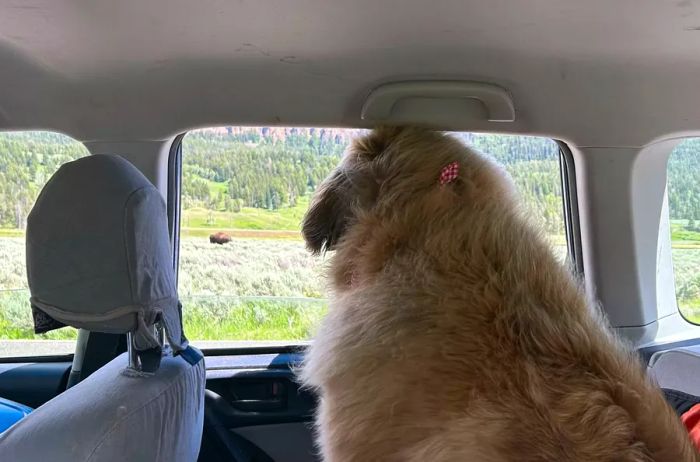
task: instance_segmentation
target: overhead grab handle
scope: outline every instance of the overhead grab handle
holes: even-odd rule
[[[373,122],[419,120],[427,118],[426,113],[441,113],[445,116],[453,116],[465,120],[496,122],[515,122],[515,109],[510,95],[502,88],[492,84],[468,81],[406,81],[385,84],[378,87],[371,92],[364,103],[361,114],[361,119]]]

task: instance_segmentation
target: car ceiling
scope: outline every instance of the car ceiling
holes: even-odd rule
[[[477,123],[464,129],[545,134],[582,146],[641,146],[658,139],[700,130],[700,0],[510,0],[402,1],[254,0],[177,0],[123,1],[19,0],[0,2],[0,129],[56,129],[86,141],[160,140],[193,127],[222,124],[338,126],[368,126],[360,117],[361,106],[370,91],[383,82],[422,79],[464,79],[496,83],[511,92],[517,113],[515,123]]]

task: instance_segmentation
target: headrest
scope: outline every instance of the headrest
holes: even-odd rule
[[[158,190],[129,162],[119,156],[95,155],[64,164],[43,188],[28,218],[27,229],[27,271],[36,333],[43,333],[67,325],[105,333],[133,333],[136,351],[160,349],[160,342],[152,328],[160,320],[173,351],[177,353],[187,349],[188,343],[182,331],[181,308],[178,301],[165,204]]]

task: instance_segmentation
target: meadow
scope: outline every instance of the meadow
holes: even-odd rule
[[[183,211],[181,219],[182,226],[181,233],[182,237],[208,237],[212,230],[225,232],[235,237],[259,237],[289,239],[299,239],[299,226],[305,211],[308,207],[309,198],[305,196],[299,198],[295,207],[285,207],[275,210],[247,207],[243,207],[240,212],[214,211],[199,207],[191,208]]]
[[[311,339],[317,324],[327,310],[327,293],[323,276],[326,259],[309,255],[299,234],[299,224],[309,200],[302,197],[296,206],[274,211],[244,207],[240,212],[213,212],[196,208],[183,211],[179,274],[179,292],[184,307],[183,314],[186,334],[193,341],[264,341],[279,340],[298,341]],[[26,281],[24,239],[21,231],[0,229],[0,339],[23,340],[38,339],[65,340],[76,339],[76,329],[64,328],[42,335],[34,335]],[[683,314],[690,320],[700,323],[700,241],[700,232],[689,231],[686,223],[673,221],[672,228],[674,267],[679,305]],[[207,236],[214,231],[227,231],[234,239],[226,245],[210,244]],[[564,257],[565,249],[563,237],[551,237],[555,252]]]
[[[327,306],[322,275],[323,258],[310,256],[297,234],[297,239],[238,238],[225,245],[210,244],[207,237],[186,237],[181,240],[179,282],[179,291],[184,307],[183,314],[186,334],[192,340],[302,340],[312,337],[314,327],[325,312]],[[0,339],[74,339],[77,331],[70,328],[64,328],[42,335],[33,335],[24,261],[24,239],[20,237],[0,238]]]
[[[325,284],[323,274],[326,259],[312,256],[306,251],[297,231],[285,230],[291,234],[282,238],[270,236],[263,232],[257,237],[235,237],[230,243],[223,245],[210,244],[207,239],[211,228],[204,223],[194,234],[184,227],[180,253],[179,290],[184,308],[185,331],[191,340],[282,340],[297,341],[312,338],[315,327],[327,308]],[[54,340],[75,339],[76,331],[71,328],[65,328],[42,335],[33,335],[24,262],[24,238],[17,237],[0,237],[0,339],[49,339]],[[673,253],[679,305],[687,318],[700,323],[700,274],[696,271],[700,264],[700,248],[674,248]]]

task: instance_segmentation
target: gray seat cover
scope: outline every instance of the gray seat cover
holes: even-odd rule
[[[689,346],[658,352],[653,355],[649,362],[648,371],[661,388],[666,388],[681,391],[696,396],[700,396],[700,346]]]
[[[41,333],[67,325],[107,333],[133,332],[137,350],[159,349],[159,343],[150,326],[159,320],[164,327],[170,346],[178,354],[189,346],[182,330],[165,203],[160,193],[140,171],[123,158],[111,155],[94,155],[64,164],[45,185],[28,218],[27,231],[27,272],[36,332]]]
[[[125,353],[115,359],[83,381],[42,406],[0,435],[0,460],[8,462],[124,462],[193,462],[197,460],[202,434],[205,372],[203,360],[193,367],[181,357],[163,357],[158,373],[148,377],[129,376],[121,373],[127,365],[127,358]]]

